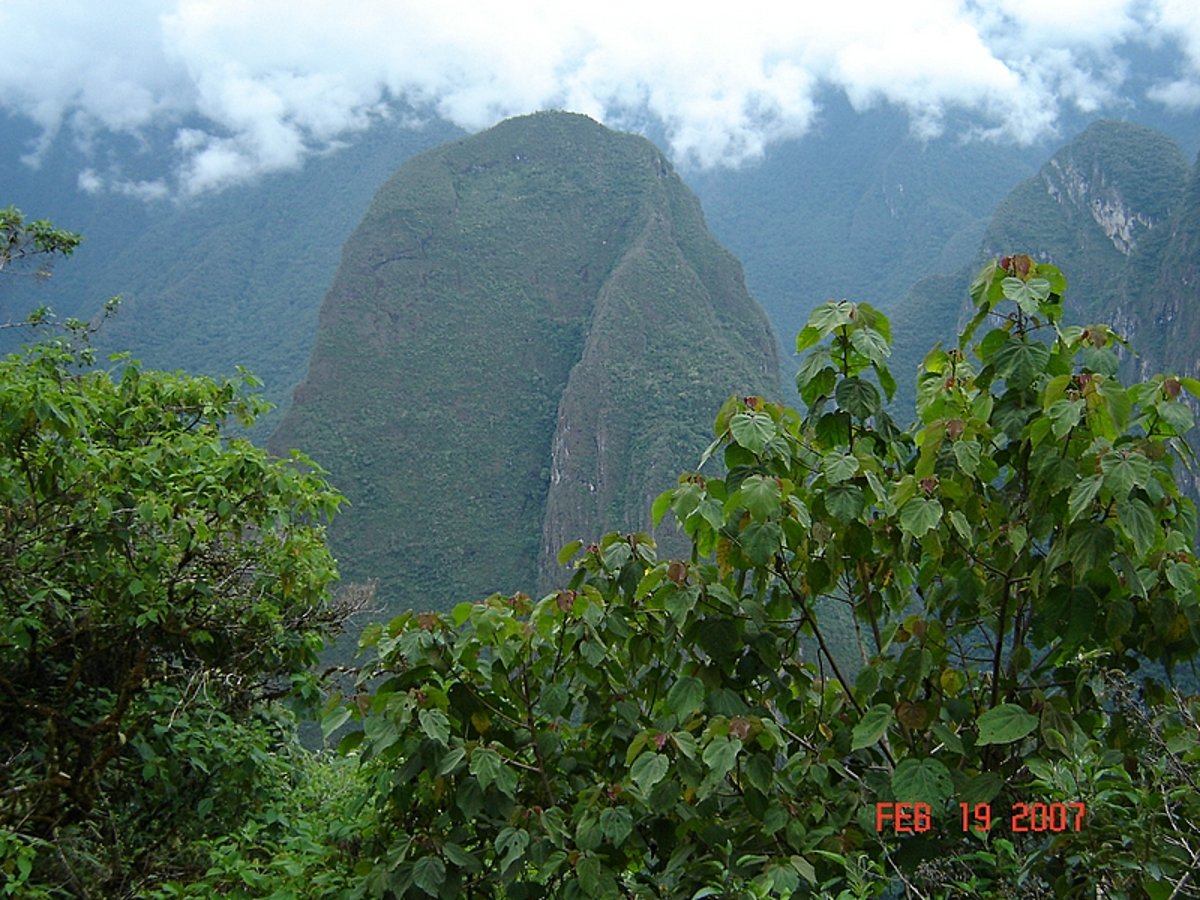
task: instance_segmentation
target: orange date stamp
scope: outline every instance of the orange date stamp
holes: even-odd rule
[[[1015,833],[1057,833],[1082,830],[1086,819],[1086,804],[1079,802],[1045,802],[1014,803],[1007,816],[994,818],[990,803],[970,804],[960,801],[958,822],[963,832],[987,833],[997,824],[1006,825],[1009,831]],[[877,832],[890,831],[896,834],[916,834],[930,831],[934,826],[932,810],[929,804],[920,802],[876,802],[875,807],[875,826]]]

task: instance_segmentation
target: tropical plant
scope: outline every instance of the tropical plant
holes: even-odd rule
[[[934,348],[919,373],[917,425],[899,429],[883,406],[893,392],[887,318],[867,304],[833,300],[816,310],[796,342],[808,355],[797,377],[804,413],[757,397],[730,398],[716,417],[716,437],[700,464],[720,454],[722,471],[687,473],[653,504],[656,521],[671,512],[693,542],[690,559],[659,560],[648,536],[615,534],[564,549],[576,572],[567,587],[536,601],[522,594],[460,605],[449,615],[408,613],[364,631],[360,645],[374,656],[353,696],[331,698],[324,717],[327,732],[355,722],[339,746],[359,759],[373,817],[362,833],[359,893],[374,896],[876,896],[901,890],[912,896],[1186,896],[1197,859],[1197,735],[1194,700],[1172,698],[1161,682],[1200,647],[1194,507],[1177,489],[1171,464],[1193,419],[1182,393],[1200,396],[1200,381],[1169,376],[1126,387],[1117,380],[1116,335],[1105,325],[1061,326],[1065,279],[1055,266],[1012,255],[988,264],[971,289],[978,311],[954,349]],[[840,608],[856,623],[859,659],[836,654],[826,633]]]
[[[83,353],[52,339],[0,360],[0,885],[12,896],[125,896],[147,881],[188,867],[188,843],[217,829],[233,829],[279,789],[271,754],[294,740],[294,719],[276,700],[320,696],[310,667],[345,612],[328,602],[335,565],[324,543],[323,524],[341,500],[304,457],[282,462],[223,430],[231,419],[247,425],[259,407],[242,389],[249,377],[220,380],[150,371],[123,357],[108,371],[83,366]]]

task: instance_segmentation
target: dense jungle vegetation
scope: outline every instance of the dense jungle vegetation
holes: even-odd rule
[[[370,593],[338,585],[323,531],[341,497],[304,455],[278,460],[229,429],[261,411],[247,376],[224,380],[152,371],[121,355],[98,364],[86,341],[91,325],[34,314],[32,343],[0,363],[0,893],[16,897],[720,897],[1025,896],[1183,897],[1200,895],[1200,701],[1172,684],[1200,648],[1195,505],[1179,491],[1173,471],[1200,382],[1171,374],[1123,385],[1111,327],[1064,324],[1065,276],[1054,266],[1015,254],[991,261],[970,287],[976,314],[953,347],[932,349],[918,374],[916,424],[902,428],[885,410],[897,386],[888,366],[890,323],[872,305],[842,301],[818,306],[797,338],[801,411],[754,396],[731,396],[716,413],[713,442],[698,465],[652,504],[654,520],[675,519],[692,547],[683,558],[660,559],[648,535],[617,533],[563,548],[571,579],[545,596],[497,595],[441,613],[410,612],[362,627],[355,671],[320,673],[317,654]],[[76,237],[7,209],[0,218],[0,279],[71,252]],[[857,660],[831,651],[826,610],[849,610],[856,628]],[[297,740],[297,717],[316,715],[336,749],[310,753]],[[900,830],[897,804],[922,804],[930,827]]]

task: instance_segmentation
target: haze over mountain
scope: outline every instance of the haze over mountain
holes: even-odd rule
[[[1183,146],[1183,158],[1161,134],[1133,153],[1119,179],[1134,208],[1159,188],[1128,181],[1161,171],[1173,185],[1200,144],[1199,25],[1179,3],[1088,5],[1084,11],[1005,2],[950,8],[932,2],[901,29],[886,14],[852,4],[778,19],[739,12],[704,21],[666,6],[636,10],[637,34],[631,34],[616,10],[530,12],[523,4],[421,12],[389,4],[349,4],[341,18],[290,8],[287,42],[255,41],[281,9],[183,2],[132,4],[119,24],[84,6],[0,9],[0,29],[22,36],[0,67],[0,199],[85,234],[85,244],[48,285],[8,291],[6,319],[44,301],[63,314],[91,315],[111,293],[126,294],[124,309],[99,337],[102,350],[129,349],[151,366],[224,374],[241,363],[261,377],[277,410],[254,435],[263,440],[281,420],[309,364],[321,305],[346,244],[380,184],[408,158],[512,113],[553,105],[581,109],[651,136],[699,197],[714,235],[745,263],[747,286],[770,316],[789,371],[792,339],[814,305],[829,296],[867,300],[890,311],[916,282],[921,300],[896,308],[897,356],[906,361],[953,325],[980,250],[1026,248],[1068,207],[1053,203],[1038,216],[1024,214],[1049,202],[1043,187],[1008,199],[1012,228],[988,231],[996,206],[1099,112],[1153,126]],[[1085,240],[1090,255],[1062,257],[1075,294],[1113,311],[1162,353],[1187,353],[1185,327],[1161,337],[1155,329],[1187,317],[1189,245],[1158,227],[1139,245],[1134,266],[1101,228],[1092,233],[1085,202],[1054,240]],[[620,525],[645,485],[610,486],[581,498],[535,485],[563,530],[520,532],[525,568],[561,539]],[[583,401],[628,348],[620,342],[574,360],[590,377],[561,387]],[[1088,281],[1114,271],[1130,286],[1102,303]],[[911,362],[896,367],[902,393],[908,386]],[[1104,140],[1087,152],[1109,166]],[[478,390],[479,377],[468,370],[465,391]],[[20,339],[9,330],[0,334],[5,349]],[[537,465],[538,479],[550,480],[554,467]],[[546,377],[565,379],[561,358]],[[1158,297],[1174,297],[1175,308],[1153,306]],[[1170,265],[1147,262],[1151,246]],[[570,484],[596,483],[582,469]],[[534,407],[555,394],[543,385]]]
[[[650,501],[695,462],[710,439],[713,412],[729,393],[779,395],[775,346],[765,315],[745,290],[740,266],[707,232],[699,205],[658,149],[642,138],[608,131],[583,115],[544,113],[515,120],[411,159],[381,188],[345,248],[341,265],[323,305],[309,373],[270,445],[278,453],[298,446],[323,462],[352,502],[332,529],[333,546],[348,579],[379,578],[390,603],[431,609],[498,591],[513,592],[549,578],[561,545],[612,528],[647,528]]]
[[[906,113],[915,133],[928,140],[969,117],[968,134],[1023,144],[1055,136],[1064,115],[1155,110],[1193,114],[1200,104],[1200,19],[1188,0],[988,0],[967,4],[914,0],[899,7],[874,0],[788,7],[762,2],[702,10],[684,3],[553,4],[494,0],[429,3],[351,0],[336,5],[220,0],[129,0],[116,16],[105,6],[78,2],[0,5],[0,33],[8,38],[0,69],[0,108],[35,123],[41,133],[11,150],[36,163],[62,138],[89,149],[72,178],[86,191],[152,197],[196,195],[302,165],[304,161],[365,134],[383,118],[438,118],[474,132],[512,115],[553,107],[582,112],[615,127],[660,133],[675,160],[690,167],[732,166],[762,158],[771,146],[818,128],[828,93],[846,97],[858,113],[887,104]]]
[[[1059,265],[1068,276],[1068,310],[1075,322],[1108,322],[1130,340],[1139,355],[1126,361],[1128,377],[1143,378],[1160,371],[1194,376],[1200,371],[1200,308],[1197,304],[1197,272],[1200,268],[1200,194],[1196,171],[1175,141],[1157,130],[1125,122],[1097,121],[1052,156],[1035,175],[1019,183],[997,207],[976,253],[955,271],[932,274],[918,281],[895,310],[893,326],[899,385],[897,407],[907,411],[915,400],[910,376],[934,339],[950,341],[971,310],[966,291],[982,260],[1019,250]]]

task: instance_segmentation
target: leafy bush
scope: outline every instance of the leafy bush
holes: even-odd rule
[[[298,690],[317,697],[311,666],[342,613],[327,602],[335,564],[324,544],[322,523],[341,501],[303,457],[284,463],[222,430],[232,417],[248,423],[259,408],[235,382],[148,371],[123,359],[113,373],[81,367],[82,356],[51,340],[0,361],[0,871],[17,896],[120,896],[147,880],[188,866],[189,841],[240,824],[273,777],[272,752],[293,740],[293,717],[270,702]]]
[[[889,326],[869,305],[833,301],[815,311],[796,346],[810,352],[797,377],[805,413],[753,397],[731,398],[719,412],[710,454],[723,454],[724,476],[688,473],[653,505],[656,521],[670,511],[693,541],[691,559],[659,561],[647,536],[611,534],[583,551],[569,586],[536,602],[522,594],[458,606],[450,616],[410,613],[366,630],[360,644],[376,656],[355,695],[326,706],[327,730],[358,721],[340,749],[358,756],[375,815],[363,838],[359,893],[371,896],[877,896],[902,890],[912,896],[1183,896],[1195,891],[1197,740],[1194,700],[1174,700],[1143,668],[1150,661],[1171,671],[1200,647],[1194,507],[1177,489],[1170,467],[1193,417],[1181,393],[1200,395],[1200,382],[1163,375],[1127,388],[1117,381],[1113,333],[1105,326],[1061,327],[1065,279],[1055,267],[1016,255],[989,264],[971,290],[979,311],[954,350],[933,349],[918,378],[919,423],[903,431],[887,417]],[[831,602],[852,611],[863,665],[856,672],[829,647],[823,610]],[[930,826],[897,831],[882,814],[896,803],[925,804]],[[1044,804],[1040,829],[1021,831],[1034,804]],[[1056,802],[1073,816],[1048,826],[1045,811]]]

